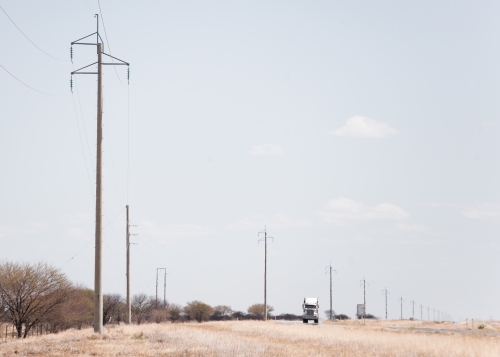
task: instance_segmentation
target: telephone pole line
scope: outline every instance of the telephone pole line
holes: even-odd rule
[[[96,32],[72,42],[71,45],[95,45],[97,48],[97,62],[91,64],[72,72],[71,75],[82,74],[97,74],[98,79],[97,98],[97,144],[96,167],[96,199],[95,242],[95,263],[94,286],[94,332],[98,333],[102,336],[103,328],[103,305],[102,282],[102,129],[103,125],[102,120],[102,65],[128,65],[130,64],[102,52],[102,39],[99,34],[99,19],[96,13],[97,28]],[[122,62],[120,63],[102,63],[102,54]],[[81,70],[91,66],[97,64],[97,72],[81,72]],[[80,41],[89,37],[96,34],[96,43],[80,42]],[[73,52],[71,47],[71,60]],[[72,88],[72,78],[70,84]]]
[[[386,287],[383,291],[383,293],[385,296],[385,318],[387,321],[388,317],[387,300],[387,295],[390,294],[387,290]]]
[[[330,265],[325,268],[329,270],[330,280],[330,306],[329,319],[332,320],[333,318],[332,299],[332,271],[335,271],[336,274],[338,272],[334,269],[332,269],[331,263],[330,261]],[[327,271],[324,273],[326,274],[329,272]]]
[[[267,305],[267,241],[268,239],[272,239],[273,241],[273,237],[268,237],[267,234],[267,229],[265,225],[265,229],[262,231],[258,232],[258,236],[259,238],[258,243],[262,241],[264,241],[265,249],[264,272],[264,321],[267,321],[268,310]],[[264,238],[260,238],[260,234],[264,234]]]
[[[166,268],[157,268],[156,271],[156,310],[158,307],[158,271],[163,270],[164,272],[164,293],[163,304],[163,308],[167,307],[166,306],[166,277],[167,273],[166,272]]]

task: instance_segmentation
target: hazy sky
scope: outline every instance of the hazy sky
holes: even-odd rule
[[[106,52],[131,63],[130,87],[127,83],[125,67],[104,67],[104,292],[125,294],[125,206],[128,202],[134,231],[132,251],[132,292],[154,295],[156,267],[167,268],[167,300],[182,304],[197,299],[212,305],[227,304],[240,311],[263,300],[264,245],[257,243],[257,233],[266,226],[270,235],[268,263],[268,302],[279,312],[301,313],[302,297],[319,297],[321,311],[328,309],[329,279],[324,273],[330,262],[337,273],[333,279],[333,310],[353,316],[364,295],[359,280],[367,277],[367,312],[384,317],[383,288],[389,289],[389,318],[400,318],[399,297],[404,299],[404,317],[411,316],[411,300],[416,301],[415,317],[420,318],[420,303],[429,308],[449,312],[454,318],[499,316],[500,190],[500,70],[500,3],[491,1],[117,1],[100,0],[107,34]],[[75,76],[74,95],[69,91],[70,71],[96,61],[95,46],[74,46],[74,65],[69,60],[70,42],[95,31],[94,14],[99,12],[98,1],[6,1],[0,5],[31,41],[55,60],[32,45],[0,10],[0,188],[0,259],[50,262],[67,273],[72,280],[93,288],[96,96],[96,75]],[[36,90],[54,95],[39,94],[15,80],[4,69]],[[130,127],[129,175],[127,169],[128,112]]]

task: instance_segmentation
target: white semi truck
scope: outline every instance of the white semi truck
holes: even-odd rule
[[[309,320],[314,320],[314,323],[318,323],[319,317],[319,306],[318,299],[316,298],[308,298],[306,297],[302,306],[303,308],[303,323],[308,323]]]

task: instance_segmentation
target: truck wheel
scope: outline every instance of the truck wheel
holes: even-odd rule
[[[314,321],[317,325],[318,323],[318,319],[315,319]]]
[[[303,323],[306,323],[307,325],[308,321],[309,320],[304,319],[303,318]]]

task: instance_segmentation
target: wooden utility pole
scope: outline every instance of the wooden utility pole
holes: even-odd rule
[[[266,225],[264,230],[258,233],[259,238],[260,234],[264,234],[264,238],[263,239],[259,239],[259,242],[264,241],[265,246],[265,250],[264,271],[264,321],[267,321],[268,310],[267,305],[267,239],[273,239],[273,237],[268,237],[267,234]]]
[[[329,319],[332,320],[333,318],[332,298],[332,271],[335,271],[336,274],[337,272],[334,268],[333,270],[330,262],[330,265],[326,267],[327,271],[325,273],[326,275],[329,271],[330,279],[330,304]]]
[[[71,75],[82,74],[97,74],[98,78],[97,89],[97,138],[96,169],[96,188],[95,231],[95,244],[94,285],[94,332],[98,333],[102,336],[103,328],[103,305],[102,282],[102,145],[103,137],[102,132],[103,122],[102,113],[103,115],[102,82],[102,65],[125,65],[129,66],[129,64],[103,52],[101,43],[102,39],[99,34],[99,19],[96,13],[97,25],[97,31],[71,43],[71,45],[96,45],[97,49],[97,62],[91,64],[72,72]],[[122,62],[120,63],[102,63],[102,54]],[[80,41],[96,34],[96,43],[80,42]],[[81,70],[97,64],[97,72],[82,72]],[[71,58],[73,61],[73,51],[71,47]],[[70,82],[72,86],[72,78]]]
[[[400,318],[402,321],[403,317],[403,303],[404,299],[401,297],[400,296],[401,310],[401,316]]]
[[[129,228],[130,230],[129,211],[129,207],[127,204],[126,209],[126,275],[127,279],[126,292],[126,323],[131,325],[131,309],[130,288],[130,233]]]

